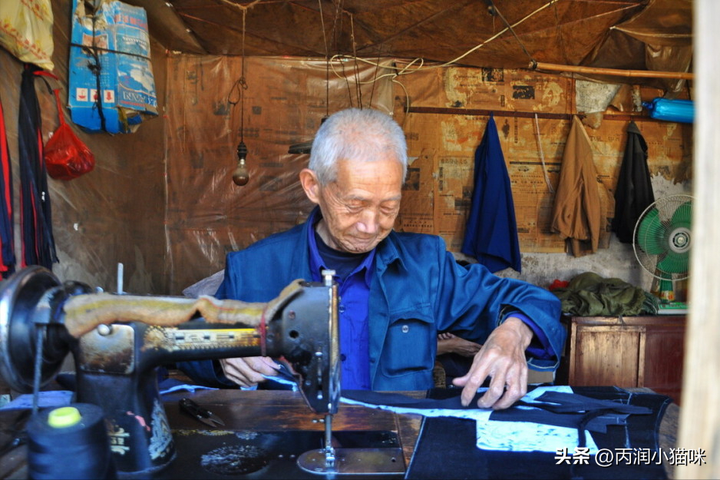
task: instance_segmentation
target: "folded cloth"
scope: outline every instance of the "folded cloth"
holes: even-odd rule
[[[657,314],[658,299],[642,289],[617,278],[604,278],[594,272],[585,272],[574,277],[566,288],[557,288],[551,291],[561,300],[562,313],[581,316],[624,315]]]

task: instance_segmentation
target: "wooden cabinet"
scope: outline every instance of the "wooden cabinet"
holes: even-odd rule
[[[660,394],[668,395],[679,405],[681,396],[686,316],[643,316],[639,317],[567,317],[563,319],[568,331],[565,353],[556,378],[556,383],[574,386],[591,386],[612,385],[620,387],[647,387]]]

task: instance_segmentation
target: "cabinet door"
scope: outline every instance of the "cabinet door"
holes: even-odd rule
[[[593,326],[573,325],[574,342],[571,349],[569,384],[577,386],[600,386],[637,387],[639,378],[639,353],[644,346],[644,331],[643,327],[613,326]]]
[[[645,346],[644,364],[642,370],[643,376],[641,386],[650,388],[657,393],[670,396],[676,403],[680,404],[680,395],[682,384],[682,380],[684,353],[684,328],[675,326],[647,326],[647,332]]]

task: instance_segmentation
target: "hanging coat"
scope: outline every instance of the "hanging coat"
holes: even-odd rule
[[[521,260],[514,205],[509,177],[494,118],[491,114],[479,147],[475,152],[474,185],[471,208],[466,226],[462,252],[477,259],[479,263],[485,265],[492,273],[510,267],[519,272],[521,271]]]
[[[33,64],[25,64],[21,84],[18,129],[18,145],[21,186],[20,199],[21,213],[23,266],[38,265],[51,269],[53,263],[58,262],[52,230],[51,206],[44,160],[41,121],[41,115],[34,82],[36,77],[45,73]]]
[[[631,121],[627,129],[628,136],[620,172],[614,196],[615,200],[615,212],[612,224],[612,231],[616,233],[620,243],[632,243],[636,222],[645,209],[655,201],[650,174],[647,162],[648,154],[647,144],[635,122]]]
[[[551,229],[567,240],[569,251],[576,256],[581,256],[588,250],[594,253],[598,250],[602,222],[601,201],[590,139],[578,116],[573,116],[573,122],[565,147],[559,181],[555,197],[553,208]]]
[[[11,162],[7,140],[2,104],[0,101],[0,273],[4,279],[15,271],[14,236],[12,173]]]

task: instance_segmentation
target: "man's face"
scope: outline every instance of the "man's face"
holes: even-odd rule
[[[391,231],[399,211],[402,185],[402,165],[394,159],[384,159],[371,162],[348,160],[338,162],[337,180],[323,187],[318,184],[316,202],[320,206],[323,216],[323,220],[318,227],[318,232],[328,246],[337,250],[353,253],[365,253],[377,246]]]

